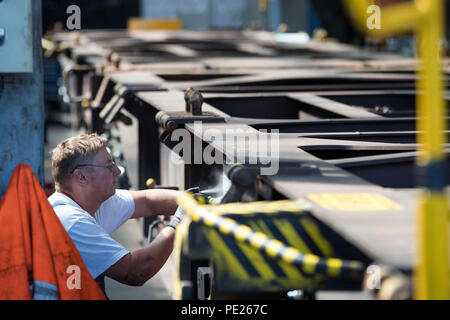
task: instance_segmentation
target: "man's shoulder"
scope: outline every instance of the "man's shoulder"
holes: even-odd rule
[[[48,199],[54,211],[67,231],[71,228],[78,223],[92,223],[96,221],[84,210],[80,207],[72,200],[63,194],[55,192]]]
[[[82,210],[78,209],[74,207],[70,208],[69,206],[64,208],[55,208],[54,210],[66,231],[70,234],[72,230],[78,229],[97,228],[97,223],[95,219],[87,213]]]
[[[52,206],[53,207],[65,205],[76,206],[78,205],[70,198],[64,194],[59,192],[54,192],[50,197],[49,195],[48,200]]]
[[[133,201],[133,198],[129,190],[123,189],[116,189],[114,195],[107,199],[104,203],[108,202],[125,201]]]
[[[115,230],[127,220],[131,217],[134,211],[135,207],[134,199],[131,194],[128,190],[120,189],[116,189],[115,194],[105,201],[104,201],[100,207],[96,212],[94,216],[99,225],[103,227],[105,231],[109,234]]]
[[[106,208],[109,210],[119,209],[123,206],[134,206],[134,200],[131,194],[128,190],[122,189],[116,189],[116,190],[115,194],[103,202],[99,209],[101,209],[100,211]]]

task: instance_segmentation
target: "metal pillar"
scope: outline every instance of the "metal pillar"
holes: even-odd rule
[[[418,53],[424,64],[419,73],[418,90],[423,90],[423,94],[417,95],[418,115],[417,122],[418,138],[422,152],[415,162],[421,172],[421,185],[423,189],[420,197],[417,224],[417,259],[415,273],[415,299],[449,299],[448,276],[449,271],[448,256],[448,206],[445,191],[445,173],[446,167],[444,150],[446,123],[446,110],[443,98],[443,80],[441,68],[441,53],[440,43],[444,38],[444,2],[440,0],[417,0],[413,2],[402,2],[388,6],[381,10],[381,29],[369,30],[367,26],[367,18],[371,8],[376,8],[374,0],[346,0],[349,12],[362,31],[374,37],[386,37],[410,31],[414,31],[419,43]]]
[[[39,181],[43,184],[44,176],[44,126],[43,69],[41,41],[42,32],[41,21],[41,0],[32,0],[32,9],[33,67],[33,73],[10,73],[0,74],[0,198],[4,194],[8,186],[13,171],[18,163],[27,163],[32,168]],[[11,52],[11,59],[20,52]],[[7,60],[0,63],[9,63]]]
[[[271,0],[273,1],[269,2],[270,9],[269,13],[270,15],[269,21],[270,25],[270,30],[274,31],[272,32],[277,32],[280,24],[281,24],[281,4],[280,0]]]

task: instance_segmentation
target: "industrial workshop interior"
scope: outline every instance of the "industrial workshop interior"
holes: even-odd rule
[[[245,315],[249,318],[274,318],[271,300],[297,304],[304,300],[449,300],[449,209],[450,181],[447,104],[450,99],[450,21],[450,1],[431,0],[0,0],[0,300],[185,300],[191,303],[177,304],[167,315],[212,317]],[[202,304],[204,300],[235,304]]]

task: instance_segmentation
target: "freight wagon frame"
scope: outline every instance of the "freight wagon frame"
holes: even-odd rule
[[[212,48],[218,49],[214,34],[182,33],[168,41],[166,33],[135,37],[120,32],[81,33],[81,45],[75,45],[67,61],[74,92],[86,100],[77,102],[90,129],[94,131],[109,131],[126,139],[137,141],[138,165],[138,187],[142,189],[149,178],[155,178],[160,185],[177,186],[181,189],[197,186],[204,188],[223,186],[219,193],[227,192],[225,201],[237,204],[199,207],[277,240],[308,255],[308,263],[295,264],[278,252],[274,257],[249,239],[242,242],[223,225],[192,215],[177,232],[176,254],[178,266],[176,289],[178,298],[221,298],[284,297],[288,291],[300,289],[312,298],[317,290],[360,290],[364,285],[365,272],[379,267],[382,289],[377,293],[389,298],[411,297],[411,274],[414,265],[416,200],[418,193],[413,171],[417,147],[414,60],[376,54],[337,45],[334,50],[320,43],[311,49],[282,46],[255,41],[249,55],[249,47],[242,47],[242,38],[227,34],[221,53],[211,54]],[[210,139],[206,132],[214,132],[225,138],[227,130],[258,134],[261,130],[270,136],[277,130],[279,171],[273,175],[260,175],[261,165],[248,164],[250,158],[259,159],[258,154],[226,164],[174,164],[172,150],[178,144],[170,138],[176,129],[184,129],[202,149],[213,148],[218,158],[238,159],[236,149],[224,150],[224,141]],[[103,54],[109,50],[120,53],[121,64],[115,70],[95,72],[104,62]],[[130,124],[129,114],[137,124],[137,133],[131,137],[124,137],[114,124],[121,120]],[[190,87],[197,89],[202,101],[186,99],[185,90]],[[242,153],[250,155],[244,144],[235,145]],[[193,38],[174,41],[181,34]],[[200,114],[192,114],[193,107],[202,109]],[[229,58],[230,50],[235,50],[234,57]],[[192,40],[195,48],[186,44]],[[259,201],[267,201],[266,208]]]

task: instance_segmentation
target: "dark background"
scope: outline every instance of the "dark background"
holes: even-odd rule
[[[126,28],[128,18],[139,16],[139,0],[42,0],[43,34],[52,29],[58,21],[62,23],[63,30],[66,30],[66,20],[71,15],[66,13],[67,8],[71,5],[78,5],[81,10],[81,29],[96,29],[105,28],[112,29]]]
[[[71,15],[66,13],[67,8],[71,5],[78,5],[81,9],[81,29],[117,29],[126,28],[128,18],[132,17],[136,17],[140,15],[139,4],[140,0],[42,0],[43,29],[44,35],[47,31],[52,29],[56,22],[61,22],[61,25],[65,30],[67,18]],[[364,38],[351,24],[340,1],[336,0],[310,0],[323,27],[327,30],[330,37],[337,39],[341,42],[359,45],[363,44]],[[450,0],[446,0],[446,16],[450,17]],[[447,19],[446,27],[447,39],[449,39],[450,31],[450,26],[449,19]],[[396,2],[399,0],[378,0],[380,4]]]

